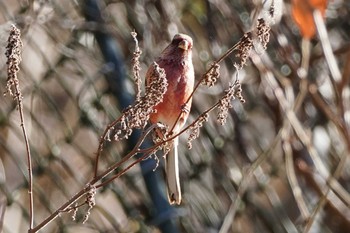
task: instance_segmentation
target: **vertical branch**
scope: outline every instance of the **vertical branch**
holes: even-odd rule
[[[287,132],[282,133],[282,147],[284,151],[285,155],[285,163],[287,178],[288,180],[293,194],[297,205],[301,215],[302,221],[308,220],[310,216],[307,206],[302,194],[302,190],[298,182],[294,167],[294,165],[292,147],[289,140],[291,132],[291,130],[290,125],[289,125],[285,127]]]
[[[31,155],[30,150],[29,141],[26,130],[24,121],[23,104],[22,100],[23,98],[20,88],[18,79],[17,74],[19,71],[19,63],[21,62],[21,58],[22,42],[20,38],[20,30],[14,25],[12,25],[11,28],[5,55],[6,55],[7,59],[7,71],[8,77],[6,87],[7,91],[3,94],[6,95],[6,93],[10,94],[17,103],[17,107],[19,112],[20,118],[20,127],[21,127],[25,143],[27,155],[28,171],[28,179],[29,209],[29,231],[33,228],[34,217],[33,198],[33,183]]]
[[[313,14],[316,26],[319,36],[321,43],[325,56],[325,58],[329,67],[330,72],[335,82],[338,83],[341,81],[341,74],[334,55],[331,47],[326,27],[322,18],[321,12],[319,10],[315,10]]]

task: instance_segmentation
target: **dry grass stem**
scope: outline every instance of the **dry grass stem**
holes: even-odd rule
[[[285,161],[286,171],[287,177],[291,187],[292,191],[300,212],[301,216],[301,221],[303,222],[307,220],[310,216],[310,214],[305,201],[302,194],[302,189],[301,189],[297,179],[297,176],[295,172],[294,165],[292,147],[289,141],[288,135],[283,135],[289,133],[287,134],[292,133],[290,127],[284,127],[288,129],[283,130],[288,132],[282,133],[282,145],[285,155]]]
[[[93,196],[95,195],[95,191],[98,189],[105,186],[115,179],[120,177],[137,164],[141,161],[153,154],[160,148],[158,144],[146,149],[140,149],[140,146],[152,130],[157,127],[162,127],[156,124],[157,125],[153,125],[145,130],[132,150],[119,161],[112,165],[100,174],[96,176],[90,181],[86,185],[86,186],[72,197],[58,209],[39,224],[27,233],[33,233],[38,231],[44,227],[57,217],[63,212],[68,212],[73,209],[74,211],[83,205],[88,204],[86,201],[80,205],[76,205],[75,207],[70,207],[75,203],[85,195],[86,195],[93,189],[95,190]],[[124,164],[137,153],[144,153],[141,157],[137,159],[124,169],[105,181],[97,185],[96,184],[105,178],[122,165]],[[93,202],[89,203],[93,205]]]
[[[21,127],[25,143],[27,156],[28,174],[28,184],[29,206],[29,230],[33,229],[34,223],[34,216],[33,193],[33,185],[32,162],[32,157],[31,155],[29,141],[24,121],[23,105],[22,98],[23,98],[20,87],[19,82],[17,75],[20,69],[19,65],[21,61],[22,43],[20,30],[14,25],[12,25],[11,28],[5,55],[6,55],[7,59],[7,75],[8,75],[6,87],[7,91],[3,94],[9,93],[17,103],[17,107],[19,112],[20,118],[20,127]]]
[[[333,52],[332,49],[328,35],[327,30],[325,26],[323,18],[319,10],[315,10],[313,14],[316,26],[320,39],[328,66],[333,78],[336,83],[339,83],[341,79],[341,73],[338,66]]]

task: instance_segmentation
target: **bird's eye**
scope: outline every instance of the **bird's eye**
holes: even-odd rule
[[[177,45],[182,41],[185,39],[179,38],[175,38],[177,39],[173,39],[172,42],[173,45]]]

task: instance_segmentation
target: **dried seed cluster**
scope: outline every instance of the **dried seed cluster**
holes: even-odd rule
[[[140,76],[140,71],[141,69],[139,60],[142,53],[142,52],[139,47],[137,38],[137,34],[134,30],[131,34],[135,42],[135,51],[133,52],[132,65],[132,70],[135,83],[136,87],[136,101],[139,101],[141,97],[141,88],[142,82]]]
[[[253,44],[252,33],[250,32],[246,33],[245,33],[238,43],[238,47],[235,49],[237,50],[236,57],[238,57],[240,58],[240,62],[237,64],[234,65],[239,69],[240,69],[246,64],[248,57],[249,59],[251,49],[253,48]]]
[[[265,51],[267,49],[267,45],[269,41],[270,35],[270,27],[263,18],[259,18],[258,20],[258,24],[256,28],[258,39],[262,46]]]
[[[118,121],[117,120],[112,128],[114,131],[114,139],[118,141],[119,140],[128,138],[132,132],[133,129],[138,128],[136,129],[144,128],[149,120],[149,116],[154,110],[153,108],[163,100],[163,96],[167,89],[167,82],[166,75],[164,69],[160,68],[158,64],[154,62],[152,72],[150,76],[150,85],[147,86],[145,96],[141,97],[133,106],[129,106],[128,108],[124,110],[122,115]]]
[[[17,73],[20,71],[19,65],[21,61],[21,53],[23,44],[20,38],[21,34],[20,35],[20,30],[14,25],[12,25],[11,28],[7,46],[6,45],[6,50],[5,54],[7,58],[7,73],[8,75],[6,87],[6,91],[3,95],[9,94],[20,101],[22,97],[19,86],[19,81],[17,77]]]
[[[248,58],[249,58],[251,50],[254,46],[253,39],[253,35],[256,35],[258,41],[262,46],[265,51],[267,49],[267,45],[269,41],[270,35],[270,27],[263,18],[260,18],[256,21],[258,21],[257,25],[255,29],[254,33],[250,32],[244,34],[244,35],[240,40],[236,49],[237,53],[236,52],[236,57],[239,57],[240,59],[239,63],[234,65],[238,68],[236,69],[241,69],[246,63]]]
[[[89,191],[86,196],[86,201],[85,201],[88,205],[88,209],[85,215],[82,223],[85,224],[88,219],[91,213],[90,212],[92,208],[96,205],[95,197],[96,193],[96,188],[95,186],[91,186]]]
[[[187,145],[188,149],[191,149],[192,147],[192,141],[199,137],[200,129],[203,125],[203,123],[208,121],[209,118],[209,114],[207,113],[203,113],[205,114],[200,115],[196,121],[192,126],[190,126],[189,130],[191,131],[187,141]]]
[[[231,84],[227,90],[225,90],[225,95],[219,100],[219,104],[218,107],[219,111],[218,115],[217,120],[221,125],[223,125],[227,122],[226,121],[228,114],[228,109],[231,108],[232,108],[231,100],[237,98],[243,103],[246,102],[241,94],[242,90],[241,87],[241,85],[237,80],[235,83]]]
[[[202,81],[202,84],[207,86],[210,87],[214,86],[214,85],[217,81],[220,75],[220,65],[218,63],[214,63],[210,69],[209,72],[206,73]]]

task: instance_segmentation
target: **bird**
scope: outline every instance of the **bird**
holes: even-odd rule
[[[191,37],[185,34],[178,33],[174,36],[170,44],[162,51],[160,55],[155,61],[159,66],[160,68],[164,69],[168,85],[162,101],[154,107],[154,111],[150,115],[150,120],[151,124],[160,123],[167,126],[171,135],[175,135],[181,131],[185,124],[190,112],[192,101],[192,94],[194,86],[195,75],[192,60],[192,53],[193,41]],[[179,140],[177,136],[171,143],[170,149],[169,153],[164,156],[165,160],[165,176],[167,187],[167,193],[169,202],[171,205],[175,204],[180,205],[182,198],[179,176],[178,149]],[[149,85],[152,73],[152,67],[150,67],[146,73],[146,85]]]

